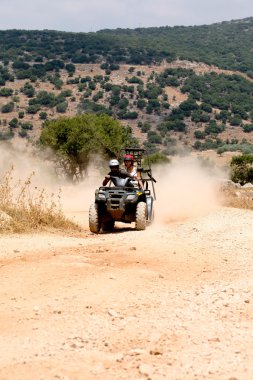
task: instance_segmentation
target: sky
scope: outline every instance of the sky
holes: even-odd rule
[[[217,22],[235,20],[253,16],[253,0],[21,0],[0,0],[0,10],[1,14],[0,23],[0,30],[13,29],[41,30],[45,29],[62,31],[79,32],[93,32],[104,29],[150,27],[183,25],[187,26],[192,25],[196,25],[211,24]]]

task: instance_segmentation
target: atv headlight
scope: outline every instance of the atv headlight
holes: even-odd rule
[[[127,201],[132,201],[136,199],[136,194],[128,194],[126,198]]]
[[[107,199],[106,198],[105,194],[103,193],[98,193],[98,199],[103,200]]]

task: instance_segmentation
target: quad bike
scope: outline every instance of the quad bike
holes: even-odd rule
[[[101,231],[113,231],[114,227],[116,221],[127,223],[135,222],[136,230],[145,230],[147,224],[150,224],[154,218],[153,204],[155,199],[155,194],[154,183],[157,181],[153,178],[149,161],[145,149],[127,148],[121,149],[121,155],[125,154],[129,154],[133,155],[138,166],[137,170],[141,172],[142,176],[141,180],[143,184],[143,189],[137,186],[131,178],[121,178],[111,176],[109,186],[101,186],[95,193],[95,202],[90,206],[89,213],[89,227],[91,232],[98,233]],[[144,154],[147,158],[148,168],[144,170],[141,166]],[[152,185],[152,190],[149,189],[149,185],[150,181]]]

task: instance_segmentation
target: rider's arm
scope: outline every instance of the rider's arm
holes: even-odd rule
[[[124,169],[120,169],[120,176],[123,178],[133,178],[130,173],[129,173]]]
[[[108,175],[110,174],[106,175],[103,181],[102,185],[104,186],[108,185],[107,184],[110,180],[110,175]]]

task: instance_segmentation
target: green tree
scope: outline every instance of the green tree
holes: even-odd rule
[[[69,178],[75,179],[79,172],[83,174],[87,168],[92,154],[97,153],[101,154],[108,158],[117,156],[121,147],[136,144],[136,140],[132,136],[131,129],[123,127],[119,122],[106,115],[82,114],[72,118],[64,117],[51,121],[46,121],[45,126],[41,133],[40,141],[42,145],[51,147],[57,154],[61,164]]]
[[[73,75],[75,72],[75,65],[71,63],[68,64],[67,65],[66,63],[65,68],[68,73],[68,74]]]

